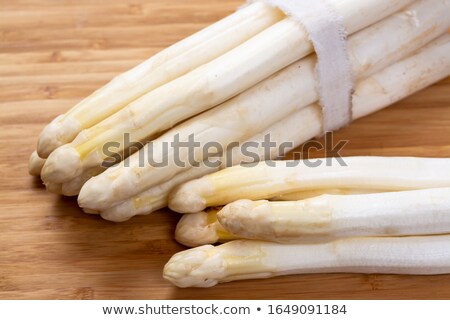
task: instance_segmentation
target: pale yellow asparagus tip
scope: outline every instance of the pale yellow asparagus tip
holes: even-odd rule
[[[207,193],[211,193],[215,192],[212,190],[207,178],[205,177],[199,179],[191,180],[196,182],[194,183],[187,182],[176,189],[170,194],[169,199],[169,208],[174,211],[181,213],[193,213],[200,212],[205,209],[206,205],[206,200],[200,195]],[[189,210],[186,210],[186,203],[189,203]],[[173,194],[176,197],[172,197]]]
[[[207,245],[176,253],[165,266],[163,273],[163,277],[180,287],[210,287],[222,282],[230,281],[248,278],[267,278],[273,275],[275,265],[272,262],[265,259],[266,255],[263,242],[253,241],[237,240],[218,246]]]
[[[217,212],[220,210],[216,208],[211,208],[206,212],[202,212],[183,215],[177,225],[175,233],[175,239],[182,244],[189,247],[195,247],[208,244],[213,244],[219,242],[224,242],[237,239],[239,239],[223,229],[217,219]]]
[[[69,118],[65,118],[64,115],[61,115],[56,118],[51,123],[46,126],[39,136],[38,141],[37,147],[37,151],[40,157],[44,158],[48,158],[53,151],[60,146],[68,142],[67,139],[68,135],[72,140],[82,129],[79,123],[73,119]]]
[[[249,226],[253,227],[255,223],[258,230],[258,235],[263,235],[266,237],[276,237],[273,233],[273,228],[271,228],[270,221],[277,219],[272,216],[269,204],[269,202],[264,200],[262,201],[239,200],[227,205],[217,214],[217,218],[220,224],[228,231],[239,235],[243,238],[252,239],[253,234],[251,230],[246,230]]]
[[[31,155],[29,160],[29,164],[28,171],[29,169],[29,174],[33,176],[40,176],[41,174],[42,169],[46,161],[46,160],[39,157],[36,151],[34,151]]]
[[[191,247],[195,247],[200,246],[206,244],[213,244],[218,242],[219,238],[215,229],[214,224],[210,224],[208,221],[208,214],[205,212],[198,212],[200,213],[188,214],[183,216],[178,223],[176,229],[175,234],[175,238],[177,242],[186,246]]]
[[[68,146],[70,145],[65,145],[58,148],[51,153],[44,166],[41,173],[43,181],[47,182],[58,183],[63,183],[69,181],[66,176],[75,177],[82,173],[80,171],[80,156],[76,150]]]
[[[204,246],[177,253],[171,259],[164,267],[163,278],[182,288],[197,286],[209,287],[214,286],[220,282],[216,279],[223,279],[226,275],[225,262],[220,254],[214,254],[214,246],[210,245],[206,245]],[[199,277],[195,275],[199,273]]]

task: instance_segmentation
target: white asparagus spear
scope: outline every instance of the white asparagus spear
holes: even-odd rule
[[[288,161],[262,162],[251,167],[235,166],[187,183],[180,186],[169,198],[169,207],[176,212],[191,213],[202,211],[207,207],[224,205],[240,199],[248,199],[252,200],[269,199],[276,195],[298,191],[332,188],[347,188],[407,190],[431,188],[450,187],[450,159],[383,157],[350,157],[338,159],[330,159],[330,165],[324,158],[321,165],[313,167],[304,161]],[[338,160],[343,160],[347,166],[341,165]]]
[[[280,11],[272,8],[264,3],[258,2],[240,10],[199,32],[175,44],[150,58],[129,71],[118,76],[109,83],[79,103],[58,120],[53,122],[42,131],[38,143],[38,152],[42,157],[47,158],[53,150],[62,145],[71,142],[81,130],[88,128],[100,122],[151,90],[171,81],[204,64],[209,62],[239,45],[273,24],[281,20],[284,16]]]
[[[226,229],[222,226],[217,217],[217,213],[221,206],[210,210],[194,213],[184,214],[178,223],[175,232],[175,239],[180,243],[189,247],[195,247],[208,244],[213,244],[219,242],[223,243],[232,240],[247,238],[239,235],[239,234],[230,233],[231,229]],[[330,189],[328,190],[316,190],[313,192],[300,192],[278,196],[276,200],[290,201],[310,198],[311,196],[316,197],[320,195],[329,194],[365,194],[378,192],[371,190],[347,189]],[[237,200],[241,201],[245,200]]]
[[[140,141],[145,137],[155,134],[171,127],[182,121],[217,105],[244,91],[311,52],[312,47],[302,26],[292,19],[285,19],[262,32],[246,42],[209,63],[148,93],[104,121],[89,129],[82,131],[77,139],[72,143],[54,151],[44,167],[42,174],[44,181],[63,182],[81,173],[83,168],[101,165],[105,156],[103,150],[106,143],[114,141],[120,145],[119,151],[124,148],[123,137],[124,132],[130,133],[131,141]],[[382,19],[410,2],[406,0],[373,0],[367,1],[343,0],[333,0],[336,11],[342,15],[347,31],[351,34],[369,25]]]
[[[363,181],[358,185],[343,183],[338,184],[328,183],[338,179],[338,175],[345,174],[348,167],[339,167],[334,160],[334,166],[328,167],[323,165],[317,168],[312,168],[300,162],[300,167],[288,168],[285,163],[279,162],[277,168],[268,168],[266,163],[261,163],[251,168],[235,167],[226,169],[214,174],[192,181],[180,186],[171,196],[169,200],[169,206],[172,210],[183,213],[193,213],[201,211],[208,206],[216,206],[225,204],[244,198],[255,200],[260,199],[267,199],[280,194],[300,191],[330,188],[363,188],[384,189],[401,188],[396,185],[403,181],[392,179],[400,174],[405,174],[405,181],[413,177],[421,177],[424,172],[420,170],[419,175],[412,171],[417,163],[422,163],[434,176],[441,185],[430,184],[429,187],[446,187],[445,177],[449,182],[450,176],[449,163],[442,166],[443,174],[440,174],[439,169],[433,170],[434,163],[442,165],[446,160],[434,159],[410,159],[405,161],[409,164],[403,167],[401,158],[371,158],[347,158],[352,162],[348,165],[356,164],[361,167],[361,179],[366,174],[368,180],[374,173],[373,181],[367,180]],[[450,74],[450,58],[448,54],[450,47],[450,35],[445,35],[419,53],[377,74],[362,82],[357,88],[353,98],[354,106],[354,117],[358,118],[374,112],[440,79],[444,78]],[[314,121],[309,123],[318,133],[321,129],[321,120],[319,116]],[[377,184],[371,182],[380,180],[381,176],[376,176],[375,172],[380,173],[384,172],[388,180]],[[314,177],[320,178],[322,173],[335,174],[315,181]],[[384,183],[393,180],[394,185]],[[245,184],[253,180],[258,183]],[[397,167],[388,167],[392,164],[397,164]],[[418,181],[417,188],[423,188]],[[430,177],[423,176],[424,182]],[[439,45],[444,40],[444,46]]]
[[[291,89],[300,83],[300,88],[307,87],[313,89],[300,92],[307,96],[306,102],[310,99],[314,101],[317,96],[314,89],[313,75],[309,78],[296,77],[300,74],[305,73],[313,74],[313,65],[312,58],[308,58],[300,62],[302,68],[298,69],[289,68],[261,84],[230,101],[220,108],[231,107],[228,116],[222,117],[212,116],[219,112],[215,109],[176,128],[175,133],[184,133],[185,137],[181,141],[191,134],[197,132],[208,141],[218,141],[225,144],[233,141],[241,141],[247,132],[238,128],[244,127],[251,128],[260,126],[265,121],[269,122],[290,108],[298,111],[298,104],[294,104],[295,96],[298,91]],[[165,168],[154,168],[147,165],[141,166],[139,157],[132,157],[130,166],[126,168],[120,165],[107,171],[101,175],[90,180],[82,189],[79,199],[80,206],[90,209],[103,210],[109,207],[115,200],[119,203],[121,198],[125,199],[133,196],[140,191],[166,180],[185,169],[171,163]],[[174,133],[173,131],[156,140],[161,150],[154,151],[156,143],[152,144],[153,150],[152,154],[162,158],[167,156],[164,152],[163,144],[174,140]],[[391,97],[398,97],[394,90],[386,93],[386,100],[395,100]],[[306,131],[310,138],[320,134],[321,127],[315,126],[316,133]],[[244,107],[257,108],[257,112],[241,112]],[[248,120],[236,118],[235,114],[249,114]],[[442,66],[433,66],[438,75],[442,76]],[[362,101],[359,108],[363,109],[368,102]],[[405,81],[411,84],[412,79],[404,75]],[[429,75],[428,80],[441,78]],[[444,55],[440,51],[439,54],[429,53],[430,57],[434,55]],[[233,139],[227,141],[231,133],[234,134]],[[267,118],[261,118],[265,111],[270,112],[265,114]],[[148,150],[144,148],[143,156],[147,154]],[[208,119],[212,120],[203,122],[198,119]],[[432,82],[423,81],[422,83],[432,84]],[[200,135],[195,135],[197,142]],[[419,58],[425,59],[429,57],[423,56]],[[397,87],[402,84],[392,84]],[[384,76],[389,80],[390,75]],[[193,128],[187,127],[192,123]],[[275,109],[274,105],[281,105]],[[298,124],[294,127],[298,130]],[[359,116],[356,109],[356,116]]]
[[[233,241],[216,247],[208,245],[180,252],[174,255],[164,267],[163,277],[175,285],[181,287],[211,287],[219,283],[248,279],[258,279],[286,275],[313,273],[361,273],[410,274],[425,275],[450,273],[450,235],[441,235],[437,236],[405,237],[388,237],[348,238],[322,244],[280,244],[250,240],[243,240]]]
[[[272,202],[265,200],[259,201],[239,200],[225,206],[218,214],[218,220],[221,226],[230,233],[242,239],[251,239],[284,243],[302,243],[327,241],[339,238],[374,236],[401,236],[443,234],[450,233],[450,188],[441,188],[361,195],[325,195],[301,201]]]
[[[35,150],[31,155],[29,160],[29,164],[28,169],[30,175],[39,177],[41,174],[42,169],[45,163],[45,159],[40,158]]]

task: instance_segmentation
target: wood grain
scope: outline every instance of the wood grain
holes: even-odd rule
[[[115,224],[84,214],[77,208],[75,199],[63,198],[45,192],[39,181],[27,175],[28,156],[35,147],[36,137],[45,124],[117,74],[126,70],[157,51],[231,13],[242,2],[235,0],[102,0],[0,0],[0,271],[0,299],[207,299],[391,299],[450,298],[450,276],[349,275],[345,274],[292,276],[260,281],[248,281],[226,284],[210,289],[176,289],[161,278],[162,267],[172,254],[182,249],[172,238],[178,216],[168,211],[163,211],[122,224]],[[359,121],[336,134],[335,139],[350,140],[342,155],[381,155],[450,157],[450,80],[447,79],[383,111]]]

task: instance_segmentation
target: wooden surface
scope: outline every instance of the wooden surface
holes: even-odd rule
[[[75,199],[59,197],[45,192],[38,180],[27,176],[28,155],[34,150],[37,135],[46,123],[119,73],[126,70],[161,49],[232,12],[241,1],[217,0],[76,0],[0,0],[0,284],[0,298],[7,299],[213,299],[227,298],[274,299],[333,299],[450,298],[450,276],[338,275],[314,275],[292,276],[260,281],[248,281],[226,284],[210,289],[177,289],[161,279],[162,268],[172,254],[182,249],[172,238],[178,216],[170,212],[160,212],[118,225],[84,214],[77,208]],[[450,157],[450,80],[447,79],[388,109],[354,123],[351,127],[337,133],[335,139],[349,139],[343,155],[381,155]]]

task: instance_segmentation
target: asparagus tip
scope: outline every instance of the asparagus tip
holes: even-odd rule
[[[219,253],[214,253],[214,246],[210,245],[206,245],[200,247],[180,252],[173,256],[164,267],[163,277],[175,285],[182,288],[189,287],[211,287],[216,285],[225,275],[225,264],[222,257]]]
[[[96,211],[87,209],[86,210],[91,212],[100,213],[101,217],[106,220],[114,222],[123,222],[127,221],[133,217],[135,215],[133,211],[127,206],[127,202],[112,207],[105,210],[101,212]]]
[[[64,115],[61,115],[56,118],[44,128],[39,136],[37,147],[37,153],[41,158],[45,159],[49,157],[51,153],[59,147],[63,145],[72,141],[81,129],[79,123],[72,119],[68,117],[64,117]]]
[[[175,235],[175,239],[180,243],[186,246],[191,247],[195,247],[203,245],[208,244],[216,243],[219,239],[219,238],[213,224],[208,224],[207,218],[208,214],[205,212],[198,212],[200,213],[187,214],[182,217],[178,223],[176,228]]]
[[[195,213],[203,211],[206,207],[206,201],[202,197],[200,192],[198,192],[199,186],[203,186],[202,179],[197,179],[184,184],[177,188],[169,197],[169,208],[175,212],[184,213]]]
[[[51,154],[45,163],[41,173],[42,179],[46,182],[59,183],[63,183],[77,177],[80,167],[80,156],[78,152],[74,149],[68,146],[62,146],[55,150]]]
[[[270,220],[271,215],[267,200],[259,201],[243,200],[239,200],[225,206],[218,214],[217,217],[221,225],[228,231],[239,236],[251,239],[256,231],[255,228],[259,229],[264,228],[267,224],[267,220]]]

